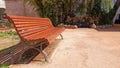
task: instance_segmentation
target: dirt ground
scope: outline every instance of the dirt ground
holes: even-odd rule
[[[50,59],[51,62],[49,63],[44,63],[44,61],[41,65],[40,59],[36,59],[30,63],[28,64],[21,64],[11,65],[10,68],[120,68],[120,31],[109,31],[105,30],[105,31],[100,30],[98,31],[94,29],[82,28],[78,29],[66,29],[63,33],[64,39],[59,41],[59,43],[55,44],[53,44],[57,46],[54,51]]]
[[[13,46],[20,42],[20,39],[18,35],[12,35],[12,34],[10,34],[10,31],[14,31],[14,29],[4,29],[4,28],[0,28],[0,32],[4,32],[1,34],[1,36],[0,36],[0,50],[3,50],[3,49]],[[13,32],[11,32],[11,33],[13,33]],[[5,33],[6,32],[6,33]],[[14,33],[15,33],[15,32]]]

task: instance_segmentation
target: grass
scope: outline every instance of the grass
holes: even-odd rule
[[[9,68],[9,65],[5,64],[1,66],[0,67],[1,68]]]
[[[0,32],[0,38],[3,38],[11,36],[16,36],[18,34],[14,31],[7,31],[3,32]]]
[[[9,47],[14,45],[18,43],[19,42],[19,38],[16,32],[14,31],[3,31],[5,32],[0,32],[0,50],[2,50]]]
[[[4,46],[1,46],[3,47],[0,47],[0,50],[2,50],[8,47]]]

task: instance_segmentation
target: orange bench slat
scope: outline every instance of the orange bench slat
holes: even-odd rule
[[[51,40],[54,40],[57,36],[63,32],[65,28],[63,27],[59,27],[57,28],[53,26],[49,18],[39,18],[31,17],[17,16],[8,16],[8,20],[9,18],[10,20],[14,25],[21,39],[22,40],[33,41],[45,39],[50,43],[53,41]]]

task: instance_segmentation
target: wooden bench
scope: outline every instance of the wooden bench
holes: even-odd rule
[[[19,55],[20,53],[19,57],[20,55],[19,59],[21,59],[22,55],[29,49],[31,49],[31,48],[36,50],[41,53],[42,53],[45,58],[45,62],[46,60],[48,63],[48,59],[46,54],[43,49],[43,47],[48,45],[51,44],[56,37],[60,35],[63,40],[63,36],[60,34],[66,29],[63,27],[54,27],[51,22],[49,18],[37,18],[33,17],[17,16],[9,16],[5,14],[6,15],[2,15],[4,16],[2,17],[7,19],[14,24],[14,26],[21,40],[21,42],[19,43],[23,44],[22,48],[23,46],[22,50],[20,49],[17,49],[13,51],[17,52],[17,50],[19,50],[18,52],[20,52]]]

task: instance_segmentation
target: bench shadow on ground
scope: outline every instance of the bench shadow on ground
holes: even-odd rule
[[[36,51],[33,52],[37,53],[33,55],[35,56],[31,57],[33,58],[29,60],[29,59],[23,62],[19,62],[21,63],[18,62],[17,64],[23,64],[36,63],[45,64],[46,62],[44,56],[40,53],[39,53]],[[58,45],[61,40],[62,39],[55,39],[50,45],[46,46],[43,47],[43,48],[46,53],[48,57],[48,59],[50,59],[52,55],[53,54],[55,49],[56,49]],[[28,50],[27,53],[30,54],[31,50]],[[26,55],[26,54],[25,53],[25,55]],[[14,64],[13,63],[13,65],[14,65]]]
[[[59,42],[60,44],[61,39],[55,39],[51,44],[46,47],[45,47],[44,51],[45,51],[48,57],[48,59],[52,59],[51,58],[55,50],[58,46]],[[38,54],[30,63],[33,63],[38,62],[43,64],[45,61],[45,60],[42,54]]]
[[[33,52],[35,53],[33,57],[31,57],[29,61],[29,59],[24,60],[26,61],[20,62],[16,62],[14,59],[15,62],[13,63],[17,64],[26,64],[36,62],[38,62],[42,64],[46,62],[45,61],[44,58],[42,54],[37,52],[37,51],[29,49],[29,51],[28,49],[26,53],[29,54]],[[62,39],[57,38],[59,39],[55,39],[50,45],[44,47],[43,46],[44,50],[48,56],[48,58],[51,58],[52,54],[53,54],[55,49],[56,49],[58,45],[61,40]],[[21,46],[19,42],[18,44],[17,44],[14,46],[8,48],[4,50],[0,51],[0,56],[2,56],[6,55],[10,53],[11,55],[11,50],[15,49],[16,47]],[[11,60],[8,60],[7,65],[8,63],[11,64]],[[28,55],[28,57],[29,57],[29,56]],[[0,59],[1,59],[1,58],[0,57]],[[32,59],[31,60],[31,58],[32,58]],[[13,64],[13,65],[14,65],[15,64]]]
[[[115,26],[113,27],[100,28],[96,28],[97,31],[104,32],[120,32],[120,27]]]

